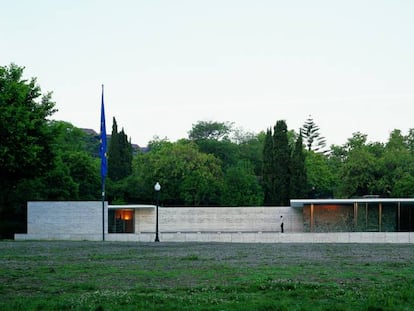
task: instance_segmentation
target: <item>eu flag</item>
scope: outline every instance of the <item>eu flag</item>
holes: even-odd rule
[[[100,148],[101,168],[101,172],[102,182],[103,184],[107,173],[107,156],[106,158],[107,142],[106,127],[105,120],[104,99],[104,87],[102,84],[102,91],[101,108],[101,112],[100,133],[100,143],[101,141]]]

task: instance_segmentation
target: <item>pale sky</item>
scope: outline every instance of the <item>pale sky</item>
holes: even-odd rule
[[[204,0],[137,0],[133,1],[45,0],[0,0],[0,66],[12,63],[25,67],[26,78],[36,76],[43,91],[53,91],[58,111],[52,119],[67,121],[78,127],[92,128],[99,132],[101,84],[105,84],[105,103],[108,134],[111,130],[113,116],[133,142],[144,147],[154,136],[167,137],[172,141],[187,137],[192,125],[198,121],[234,122],[235,126],[256,133],[271,127],[280,119],[286,120],[288,127],[297,131],[310,114],[330,144],[342,145],[357,131],[367,134],[369,141],[387,141],[390,132],[397,127],[406,134],[409,128],[414,128],[414,1],[410,0],[311,0]]]

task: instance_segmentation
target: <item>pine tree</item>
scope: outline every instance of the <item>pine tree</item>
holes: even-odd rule
[[[326,140],[325,138],[321,136],[319,127],[316,125],[311,115],[308,118],[303,125],[301,129],[302,135],[303,135],[303,139],[308,150],[309,151],[313,151],[317,152],[326,153],[327,151],[323,149],[326,147]]]
[[[306,194],[307,181],[307,177],[305,165],[305,161],[306,157],[304,152],[302,135],[301,130],[299,136],[296,141],[294,150],[292,154],[291,167],[290,192],[290,197],[297,199],[305,198]]]

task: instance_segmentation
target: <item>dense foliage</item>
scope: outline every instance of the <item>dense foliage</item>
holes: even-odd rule
[[[305,160],[305,152],[301,135],[298,136],[295,143],[291,143],[293,138],[289,139],[289,134],[286,122],[280,119],[275,125],[273,133],[271,129],[267,129],[265,141],[263,148],[263,171],[264,205],[289,205],[290,198],[304,198],[307,186]]]
[[[189,132],[189,137],[173,142],[158,139],[151,142],[144,152],[133,149],[124,130],[118,131],[118,126],[114,117],[112,134],[109,138],[108,158],[107,199],[110,203],[154,203],[154,184],[158,181],[162,185],[161,204],[180,206],[229,206],[288,205],[291,198],[322,198],[331,197],[344,198],[367,195],[377,195],[385,197],[414,197],[414,128],[405,135],[398,129],[394,129],[386,143],[368,142],[365,134],[357,132],[342,146],[332,145],[329,152],[321,152],[321,143],[315,144],[321,136],[319,129],[311,119],[306,121],[308,132],[289,130],[285,121],[277,121],[274,128],[258,134],[246,133],[227,122],[199,121]],[[27,200],[99,200],[101,194],[99,160],[99,137],[95,132],[79,129],[67,122],[49,120],[55,111],[50,92],[43,96],[35,79],[23,80],[23,68],[15,65],[0,68],[0,237],[11,237],[14,232],[25,231],[25,213]]]
[[[117,123],[114,116],[113,123],[112,132],[108,150],[108,177],[114,181],[118,181],[129,176],[132,172],[132,147],[123,128],[119,133]]]
[[[0,185],[0,234],[12,230],[22,230],[20,224],[25,220],[23,207],[15,201],[21,196],[18,192],[20,184],[28,179],[32,179],[53,169],[53,161],[54,155],[51,144],[53,137],[49,129],[47,118],[54,113],[54,104],[51,100],[51,93],[43,95],[34,78],[29,81],[23,79],[23,68],[13,64],[7,67],[0,67]]]

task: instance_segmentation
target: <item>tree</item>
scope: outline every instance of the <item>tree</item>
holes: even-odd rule
[[[414,179],[414,157],[412,151],[411,153],[410,132],[407,136],[403,136],[400,130],[396,129],[391,133],[388,141],[383,148],[383,151],[379,160],[381,173],[376,184],[377,185],[376,192],[384,196],[403,197],[412,197],[414,193],[413,191],[414,183],[412,182]]]
[[[411,128],[405,138],[408,150],[413,154],[414,154],[414,129],[412,128]]]
[[[41,94],[41,88],[37,84],[36,79],[24,80],[23,75],[24,68],[13,64],[5,67],[0,67],[0,174],[0,236],[18,231],[23,231],[26,223],[24,212],[25,201],[12,201],[13,192],[20,182],[46,173],[51,167],[54,157],[51,144],[53,138],[48,126],[48,118],[55,112],[54,103],[51,99],[51,93]],[[15,223],[10,226],[11,221]]]
[[[223,170],[227,169],[229,167],[236,165],[239,160],[240,160],[239,147],[238,145],[226,139],[220,141],[212,139],[206,140],[199,140],[195,142],[201,152],[208,154],[214,155],[216,158],[220,159]]]
[[[161,194],[163,203],[169,205],[220,205],[220,200],[221,190],[223,187],[223,175],[219,160],[211,154],[206,154],[199,151],[197,145],[192,141],[182,140],[175,143],[172,143],[167,141],[153,142],[148,153],[138,155],[134,160],[133,170],[134,177],[139,185],[138,189],[141,193],[143,200],[150,201],[153,199],[153,187],[155,182],[159,181],[163,189]]]
[[[274,143],[273,139],[272,130],[268,129],[266,132],[263,149],[263,162],[262,181],[264,192],[264,203],[267,205],[276,205],[276,200],[274,192],[274,153]]]
[[[193,127],[189,132],[189,139],[197,144],[201,152],[213,155],[222,161],[221,163],[224,170],[231,166],[235,165],[239,159],[239,150],[238,145],[229,139],[229,135],[232,130],[232,124],[228,122],[198,121],[198,123],[193,125]]]
[[[321,136],[319,127],[316,125],[312,117],[310,115],[308,118],[303,125],[303,126],[300,131],[302,132],[304,142],[307,147],[308,151],[312,150],[316,152],[319,152],[326,153],[326,150],[323,149],[326,147],[326,140],[325,138]]]
[[[288,205],[290,197],[290,177],[291,153],[289,143],[286,121],[280,120],[275,124],[273,135],[270,129],[267,131],[264,144],[263,155],[263,177],[264,199],[264,203],[267,205]]]
[[[101,181],[99,173],[99,160],[93,158],[85,152],[79,151],[77,152],[73,152],[67,153],[62,157],[67,166],[69,170],[69,175],[76,184],[77,186],[78,200],[99,200],[101,193]]]
[[[86,138],[87,134],[82,130],[67,122],[61,121],[53,121],[49,123],[50,130],[53,134],[53,152],[56,156],[53,167],[41,180],[43,187],[39,188],[38,192],[42,194],[43,199],[88,200],[95,200],[100,198],[101,188],[100,190],[99,160],[94,155],[89,153],[89,143]]]
[[[306,151],[306,156],[305,165],[307,177],[307,185],[306,189],[307,191],[306,196],[310,198],[332,198],[337,191],[339,175],[338,171],[341,169],[342,163],[338,165],[336,161],[335,161],[323,154],[312,151]]]
[[[53,135],[53,148],[55,152],[59,154],[63,154],[68,152],[72,152],[87,151],[86,141],[86,136],[85,132],[68,122],[62,121],[54,121],[50,121],[48,125]]]
[[[238,164],[227,169],[224,178],[224,189],[221,198],[221,205],[226,206],[259,206],[263,204],[263,192],[257,179],[254,173],[252,165],[247,161],[240,161]]]
[[[221,140],[227,138],[232,128],[233,124],[228,122],[224,122],[202,121],[198,121],[192,128],[189,132],[189,139],[197,141],[198,140],[210,140],[208,139],[217,140]]]
[[[51,149],[51,144],[52,136],[49,130],[47,118],[55,112],[54,104],[51,100],[51,93],[42,96],[40,87],[36,83],[35,77],[28,81],[23,79],[23,69],[25,68],[12,64],[8,67],[0,67],[0,133],[1,137],[0,154],[0,172],[1,180],[9,184],[13,184],[22,179],[33,177],[48,170],[50,161],[53,156]]]
[[[367,142],[367,135],[357,132],[342,146],[333,146],[331,154],[329,156],[329,164],[332,168],[331,172],[335,171],[338,172],[336,179],[337,189],[336,196],[343,197],[361,196],[369,194],[374,194],[383,197],[409,197],[413,196],[412,188],[414,187],[414,159],[412,151],[412,134],[411,130],[407,136],[402,135],[401,131],[397,129],[391,132],[388,142],[385,144],[377,142]]]
[[[364,196],[362,195],[376,194],[378,187],[378,181],[381,177],[380,160],[380,153],[376,145],[367,143],[367,136],[359,132],[353,134],[353,137],[349,138],[346,144],[342,148],[345,154],[340,170],[341,186],[339,190],[339,195],[343,197]]]
[[[238,144],[240,152],[240,159],[247,160],[253,165],[254,174],[258,179],[261,175],[262,177],[263,158],[264,140],[265,142],[266,133],[262,131],[258,134],[253,136],[249,139],[242,142]]]
[[[43,201],[44,200],[54,201],[69,200],[79,200],[79,186],[73,179],[71,175],[70,170],[68,166],[60,156],[59,156],[54,159],[53,168],[49,171],[45,175],[40,177],[40,187],[38,190]]]
[[[306,197],[307,187],[307,177],[305,163],[306,156],[304,152],[302,136],[300,133],[296,141],[292,156],[291,163],[290,189],[290,197],[299,199]]]
[[[276,204],[286,206],[290,204],[290,180],[291,174],[290,170],[291,166],[291,150],[289,146],[287,126],[286,122],[283,120],[278,120],[274,128],[274,133],[273,137],[274,143],[274,191],[276,200]]]
[[[118,181],[128,176],[132,173],[132,147],[123,129],[119,133],[118,130],[117,123],[115,118],[113,118],[112,132],[109,144],[108,153],[108,177],[113,181]]]

